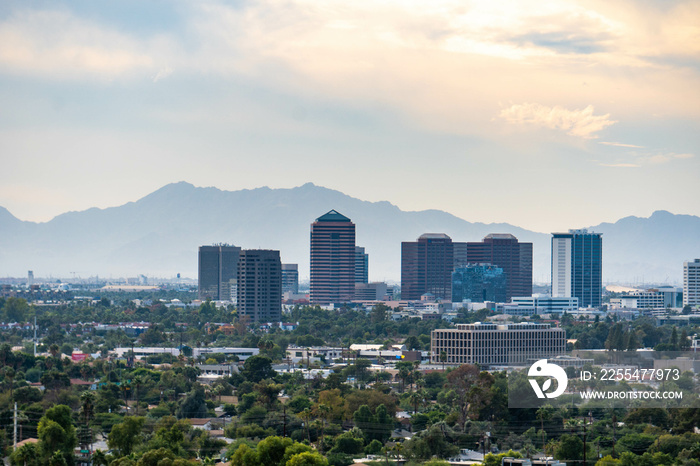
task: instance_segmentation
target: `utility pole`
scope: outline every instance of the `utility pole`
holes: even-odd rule
[[[615,446],[616,438],[615,432],[617,421],[616,415],[615,414],[613,410],[612,420],[613,434],[612,454],[613,458],[616,456],[615,450]]]
[[[17,446],[18,440],[17,433],[17,423],[18,417],[17,406],[17,402],[15,402],[14,407],[14,422],[13,441],[13,445],[15,449]]]
[[[283,437],[286,438],[287,436],[286,429],[287,425],[286,412],[286,404],[283,404]]]
[[[583,434],[583,466],[586,466],[587,462],[586,461],[587,444],[586,443],[587,437],[587,433],[585,421],[584,419]]]
[[[34,356],[36,359],[37,351],[37,321],[36,316],[35,314],[34,323]]]

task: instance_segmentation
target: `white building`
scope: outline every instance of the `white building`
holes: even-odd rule
[[[513,297],[509,305],[497,305],[496,311],[512,315],[521,315],[544,314],[570,312],[578,309],[578,298],[574,297],[554,297],[547,295],[536,295],[529,297]],[[503,307],[502,311],[499,306]]]
[[[683,267],[683,305],[700,305],[700,259],[696,259],[693,261],[685,261]]]
[[[455,329],[436,329],[431,332],[431,363],[441,364],[440,355],[444,353],[446,357],[445,364],[479,364],[483,366],[500,366],[525,365],[529,359],[548,358],[564,354],[566,350],[566,331],[561,328],[552,328],[549,324],[531,323],[508,324],[504,325],[478,322],[473,324],[458,324]]]
[[[611,299],[611,305],[622,308],[635,309],[666,309],[667,307],[676,308],[678,305],[679,296],[682,290],[678,288],[667,286],[639,291],[635,291],[626,296]]]
[[[322,362],[331,363],[337,359],[341,359],[346,356],[344,348],[336,347],[315,346],[309,347],[299,347],[291,345],[286,348],[286,356],[288,360],[294,363],[305,362]]]

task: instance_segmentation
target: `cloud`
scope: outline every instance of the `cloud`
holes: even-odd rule
[[[16,12],[0,24],[0,68],[16,73],[38,75],[54,78],[84,79],[97,77],[109,79],[130,75],[136,72],[155,69],[157,62],[153,48],[154,43],[145,43],[105,25],[84,20],[64,11],[25,11]]]
[[[643,156],[641,158],[651,164],[662,164],[670,162],[677,159],[686,159],[693,158],[695,154],[687,153],[683,153],[679,154],[675,153],[661,153],[652,155],[648,154]]]
[[[598,165],[606,167],[623,168],[637,168],[641,167],[641,165],[629,163],[621,163],[609,164],[601,163]]]
[[[546,128],[563,130],[570,135],[588,139],[597,138],[593,133],[600,131],[618,121],[611,120],[609,114],[601,115],[593,115],[594,107],[589,105],[583,109],[570,110],[559,106],[550,107],[534,103],[514,104],[500,112],[500,117],[512,124],[529,124]]]
[[[601,141],[599,144],[618,147],[628,148],[632,148],[641,149],[645,147],[631,144],[620,143],[614,142],[606,142]]]
[[[172,74],[173,70],[169,67],[165,67],[165,68],[160,69],[153,78],[153,82],[156,83],[161,80],[164,79]]]

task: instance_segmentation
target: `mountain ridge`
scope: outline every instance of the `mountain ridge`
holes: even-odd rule
[[[227,192],[215,187],[198,187],[185,181],[167,184],[135,201],[116,206],[63,213],[46,222],[37,223],[20,220],[0,206],[0,276],[21,276],[30,268],[39,276],[68,276],[68,272],[79,271],[84,275],[114,275],[131,276],[138,274],[167,277],[179,273],[196,278],[197,249],[199,245],[226,242],[246,248],[280,249],[284,262],[299,263],[301,276],[308,276],[308,235],[310,223],[327,211],[335,209],[352,219],[357,227],[357,245],[365,247],[370,255],[370,279],[400,281],[400,241],[414,241],[420,234],[430,231],[445,232],[455,241],[479,241],[489,233],[512,233],[521,241],[534,242],[534,280],[540,282],[549,280],[550,234],[532,231],[503,222],[495,223],[470,222],[438,209],[405,211],[388,201],[364,201],[330,188],[308,183],[292,188],[257,188]],[[631,216],[587,228],[604,234],[604,280],[609,281],[633,281],[638,278],[679,282],[683,262],[700,254],[700,217],[659,210],[646,217]]]

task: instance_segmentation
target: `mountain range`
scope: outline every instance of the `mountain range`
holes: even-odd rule
[[[137,201],[115,207],[64,213],[47,222],[39,223],[22,221],[0,206],[0,276],[23,276],[32,269],[37,277],[100,276],[130,276],[173,277],[176,273],[197,278],[197,246],[215,243],[229,243],[249,249],[279,249],[284,263],[298,263],[301,277],[308,277],[310,223],[333,208],[351,219],[356,224],[357,246],[364,246],[370,257],[370,280],[400,281],[400,241],[412,241],[425,232],[445,232],[455,241],[479,241],[489,233],[511,233],[520,240],[533,243],[533,277],[536,282],[548,282],[550,274],[550,235],[531,231],[505,223],[472,223],[440,210],[403,211],[389,202],[366,202],[337,191],[309,183],[292,189],[272,189],[265,187],[250,190],[226,191],[211,187],[196,187],[184,181],[167,185]],[[647,218],[626,217],[614,223],[604,223],[587,228],[603,234],[604,282],[634,283],[645,282],[679,284],[682,278],[682,261],[700,257],[700,217],[657,211]]]

